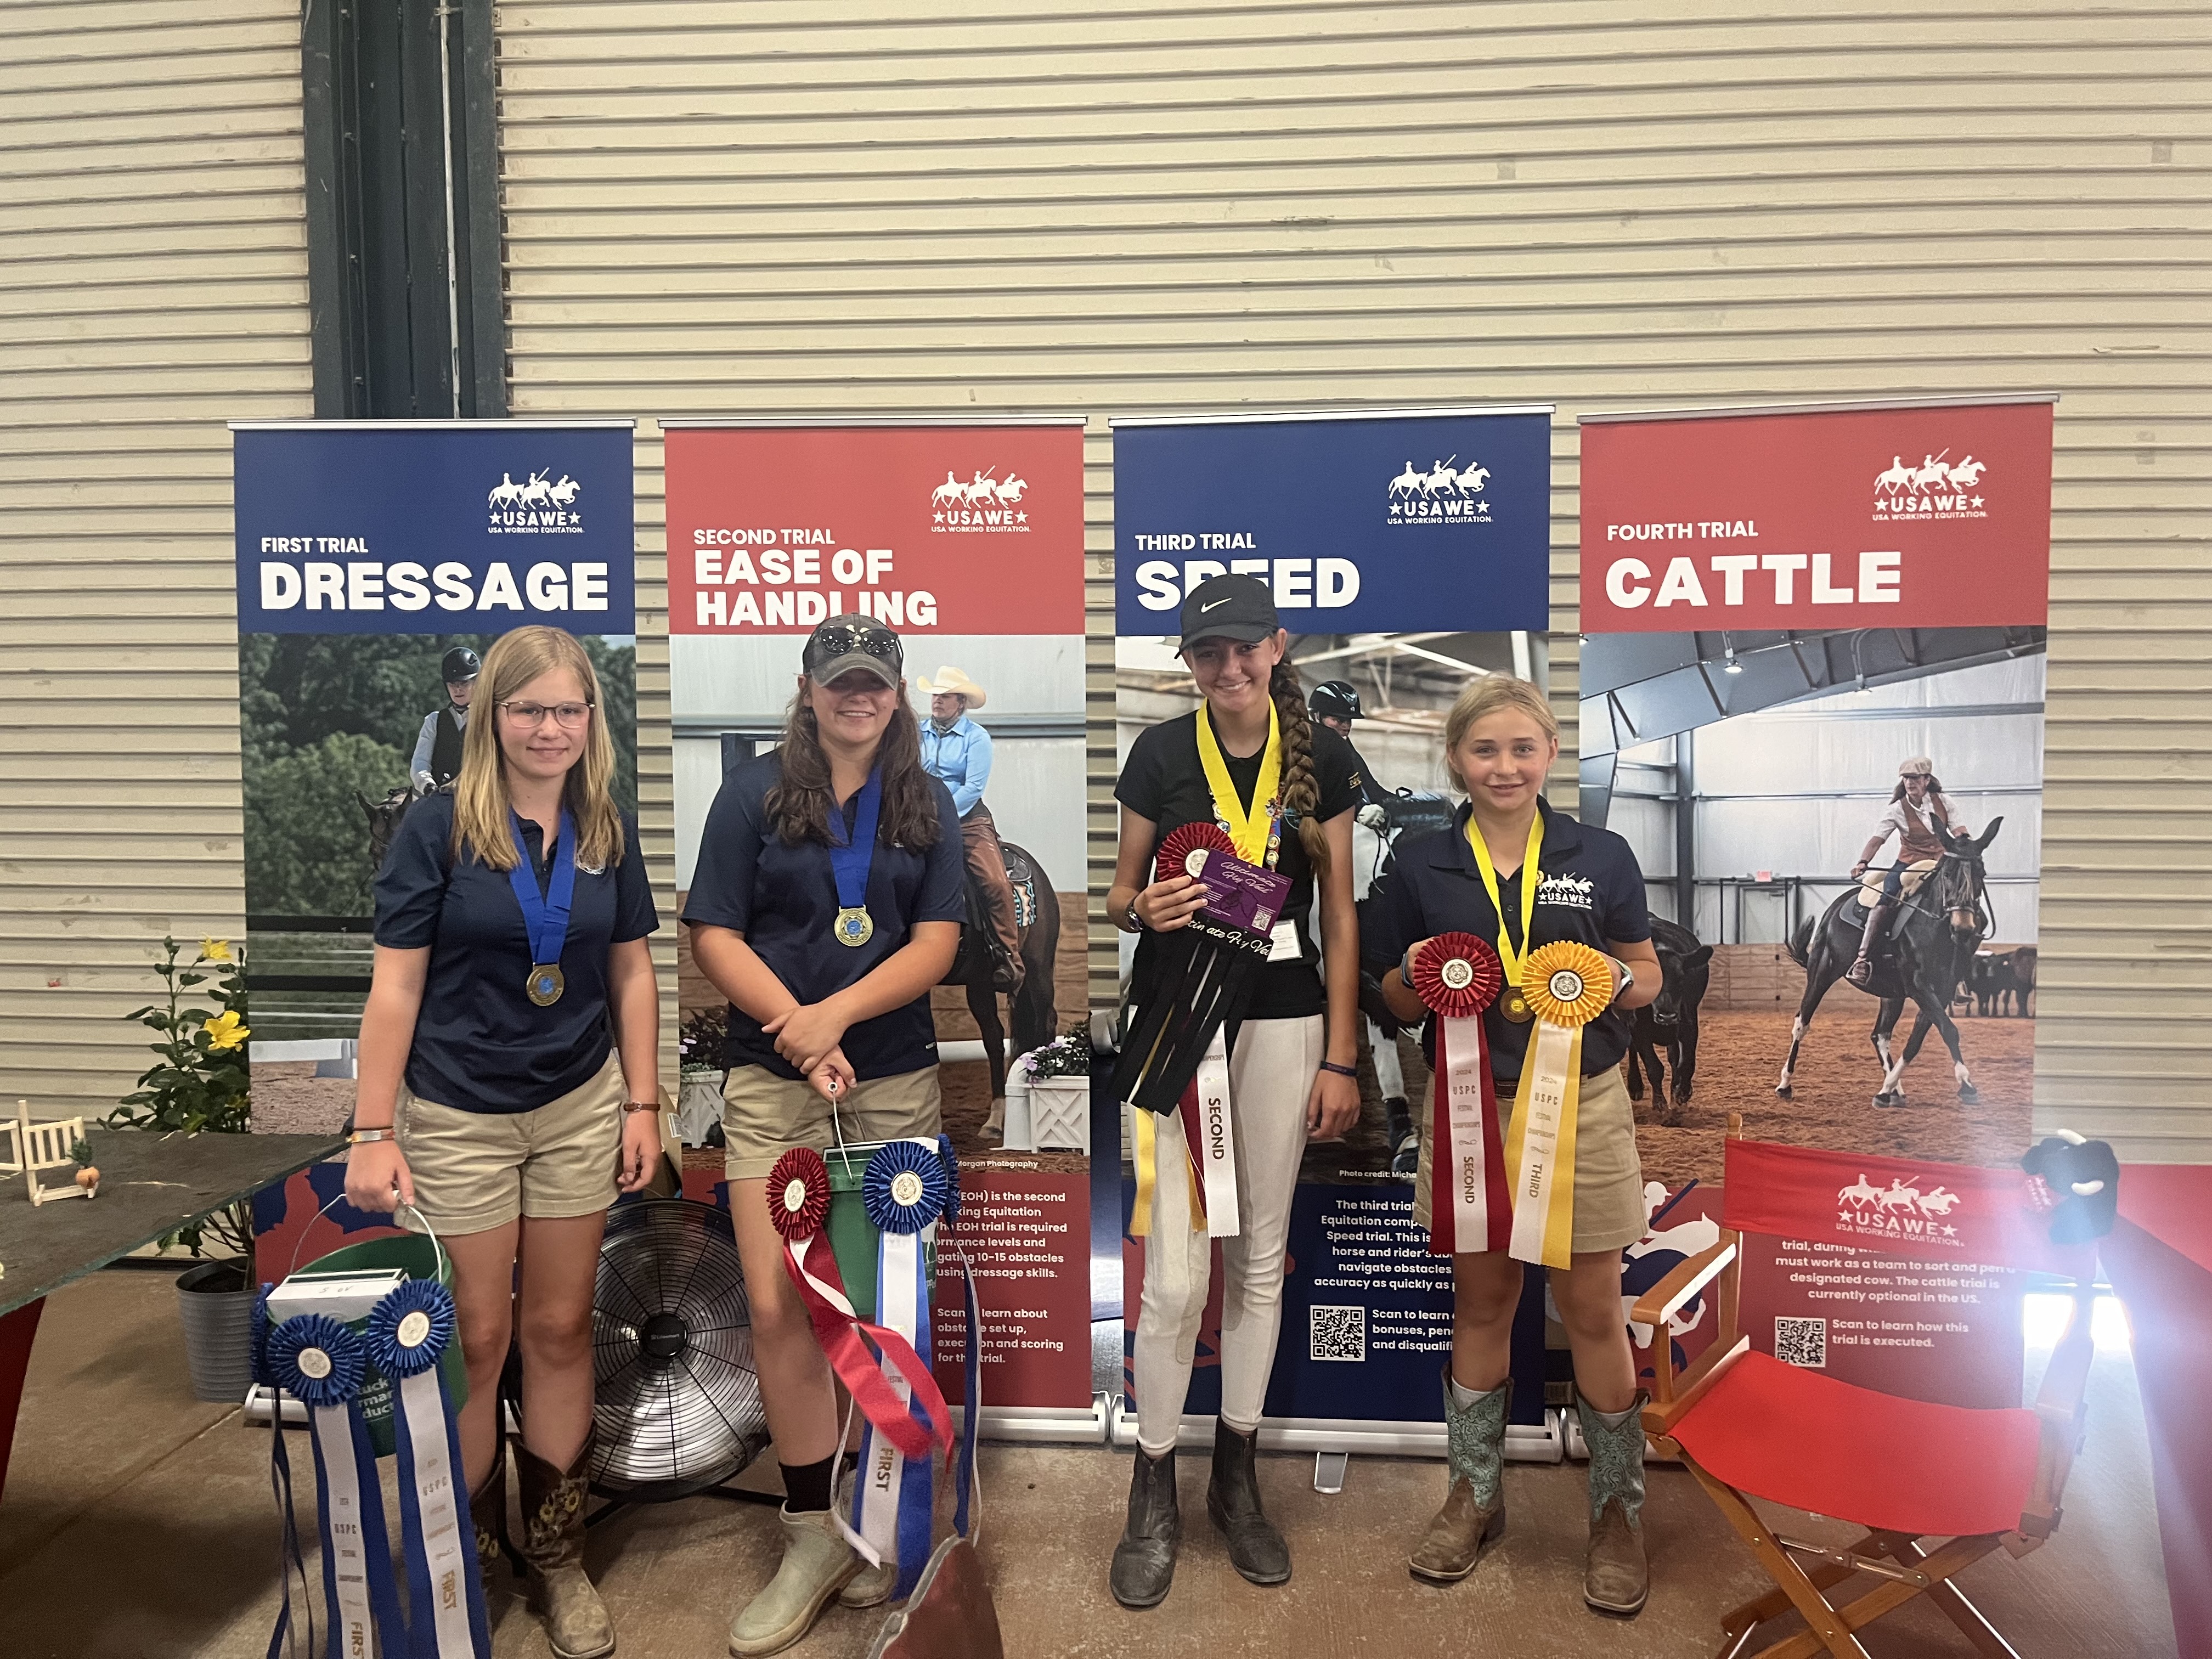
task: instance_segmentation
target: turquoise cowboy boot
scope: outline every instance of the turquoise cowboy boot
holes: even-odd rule
[[[1644,1467],[1645,1437],[1639,1413],[1648,1397],[1640,1390],[1626,1410],[1609,1413],[1595,1411],[1577,1390],[1577,1410],[1589,1455],[1589,1482],[1590,1533],[1585,1562],[1585,1601],[1593,1609],[1625,1616],[1633,1615],[1644,1607],[1649,1591],[1649,1571],[1639,1517],[1645,1494]]]
[[[1449,1584],[1461,1581],[1474,1570],[1483,1547],[1502,1534],[1505,1521],[1502,1487],[1503,1449],[1512,1389],[1510,1378],[1462,1407],[1456,1402],[1449,1366],[1443,1378],[1449,1460],[1447,1498],[1409,1560],[1411,1575],[1429,1583]]]

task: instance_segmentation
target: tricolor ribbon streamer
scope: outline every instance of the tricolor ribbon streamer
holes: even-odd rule
[[[905,1139],[889,1142],[872,1154],[860,1188],[866,1212],[878,1231],[878,1323],[903,1337],[927,1365],[933,1353],[927,1245],[944,1210],[949,1183],[934,1142]],[[878,1432],[872,1420],[863,1431],[852,1523],[878,1559],[888,1555],[899,1564],[894,1600],[908,1596],[931,1554],[933,1509],[933,1468],[927,1441],[920,1455],[903,1454]],[[884,1382],[910,1415],[926,1422],[927,1407],[887,1358],[882,1364]]]
[[[367,1360],[361,1339],[333,1319],[313,1313],[285,1320],[267,1338],[267,1364],[277,1387],[300,1398],[309,1409],[317,1474],[324,1580],[331,1659],[361,1659],[403,1650],[406,1635],[386,1530],[380,1485],[359,1400]],[[387,1638],[380,1650],[377,1632]]]
[[[950,1448],[952,1439],[949,1411],[937,1386],[908,1340],[899,1333],[860,1318],[843,1285],[824,1226],[830,1202],[830,1176],[819,1152],[800,1146],[784,1152],[770,1172],[767,1193],[771,1220],[785,1240],[785,1266],[799,1293],[824,1354],[866,1421],[907,1456],[927,1456],[933,1439]],[[890,1370],[904,1379],[909,1395],[895,1395],[886,1377]],[[923,1405],[925,1421],[909,1411],[909,1398]]]
[[[490,1659],[490,1637],[471,1519],[465,1512],[463,1470],[455,1407],[445,1385],[439,1361],[456,1336],[456,1314],[451,1292],[434,1279],[410,1279],[386,1294],[369,1313],[363,1340],[369,1360],[392,1382],[404,1549],[409,1577],[410,1652],[414,1659]]]
[[[1511,1257],[1561,1269],[1571,1266],[1575,1158],[1583,1027],[1608,1006],[1616,990],[1612,969],[1602,953],[1577,941],[1556,941],[1539,947],[1526,958],[1521,988],[1534,1020],[1507,1136],[1504,1158],[1514,1173]]]
[[[1175,1115],[1158,1115],[1130,1106],[1136,1188],[1131,1224],[1133,1237],[1148,1237],[1152,1233],[1163,1146],[1170,1149],[1167,1179],[1188,1180],[1190,1231],[1212,1237],[1233,1237],[1242,1231],[1237,1189],[1235,1148],[1224,1035],[1218,1028],[1209,1040],[1192,1082],[1185,1090]]]
[[[1497,1000],[1504,981],[1498,953],[1474,934],[1455,931],[1425,941],[1413,957],[1412,988],[1437,1018],[1430,1146],[1430,1252],[1436,1254],[1479,1253],[1508,1248],[1513,1218],[1500,1125],[1481,1015]]]

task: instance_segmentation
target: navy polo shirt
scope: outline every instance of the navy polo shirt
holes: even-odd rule
[[[376,943],[392,948],[430,950],[428,972],[405,1073],[407,1088],[422,1099],[467,1111],[507,1115],[535,1109],[587,1083],[603,1066],[614,1042],[607,1003],[610,945],[647,937],[659,927],[634,817],[623,814],[624,856],[617,866],[596,872],[577,871],[570,919],[560,961],[566,984],[562,1000],[543,1009],[530,1002],[524,986],[533,957],[526,925],[508,873],[452,854],[453,799],[447,793],[419,799],[406,813],[374,884]],[[543,893],[550,881],[550,854],[539,825],[526,818],[523,836]]]
[[[837,942],[830,930],[840,907],[829,848],[812,842],[787,845],[773,827],[764,803],[781,777],[781,754],[770,752],[728,773],[706,818],[696,871],[682,915],[686,924],[714,926],[737,932],[801,1005],[813,1005],[856,983],[906,944],[915,923],[965,921],[964,859],[960,823],[949,789],[933,778],[939,818],[939,838],[927,849],[892,844],[879,836],[869,867],[866,904],[875,927],[868,942],[854,948]],[[909,1004],[848,1028],[840,1045],[859,1080],[899,1075],[936,1064],[937,1046],[927,991]],[[799,1076],[752,1017],[732,1005],[724,1060],[729,1068],[757,1064],[787,1079]],[[858,793],[845,806],[846,833],[850,834],[857,811]]]
[[[1531,921],[1533,946],[1567,939],[1608,951],[1608,940],[1628,945],[1650,939],[1651,932],[1643,873],[1626,840],[1609,830],[1588,825],[1540,800],[1545,829],[1540,860],[1542,873]],[[1449,829],[1408,836],[1396,844],[1394,870],[1374,890],[1363,917],[1362,959],[1379,976],[1399,964],[1406,948],[1419,940],[1450,931],[1466,931],[1495,945],[1499,925],[1466,835],[1471,808],[1463,802]],[[1593,1077],[1618,1065],[1628,1048],[1630,1017],[1611,1008],[1583,1029],[1583,1073]],[[1494,1006],[1483,1018],[1495,1079],[1517,1082],[1531,1026],[1509,1020]],[[1518,942],[1522,871],[1499,878],[1499,898],[1507,915],[1508,939]],[[1422,1048],[1433,1065],[1433,1020],[1425,1023]]]

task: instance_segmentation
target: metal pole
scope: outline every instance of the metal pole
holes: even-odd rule
[[[439,7],[440,99],[443,149],[443,184],[448,308],[448,354],[450,411],[457,418],[461,413],[461,395],[456,204],[453,164],[453,89],[450,53],[451,27],[456,7],[449,3]]]
[[[1697,930],[1696,889],[1697,858],[1696,791],[1693,732],[1687,731],[1676,734],[1674,789],[1675,897],[1678,921],[1694,933]]]

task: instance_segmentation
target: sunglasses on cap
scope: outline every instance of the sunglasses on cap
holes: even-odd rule
[[[832,680],[848,668],[867,665],[889,684],[896,684],[902,669],[902,644],[894,630],[860,616],[834,617],[817,626],[809,638],[804,655],[805,668],[810,677]]]

